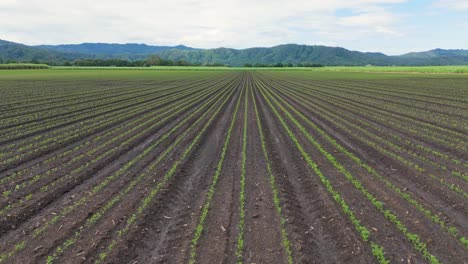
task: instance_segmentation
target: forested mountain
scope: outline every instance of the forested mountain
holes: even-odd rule
[[[132,60],[145,58],[150,54],[155,54],[172,49],[179,50],[194,50],[194,48],[187,47],[183,45],[173,46],[152,46],[144,44],[138,44],[132,43],[128,44],[90,43],[84,43],[80,44],[52,45],[44,45],[36,46],[34,47],[66,53],[73,53],[88,54],[93,56],[93,58],[115,58]]]
[[[451,50],[437,49],[433,49],[433,50],[421,52],[414,52],[402,55],[399,57],[408,58],[432,58],[451,57],[467,57],[468,55],[468,50],[458,49]]]
[[[343,48],[320,46],[311,46],[291,44],[286,44],[268,48],[252,48],[239,50],[235,49],[221,48],[205,50],[194,50],[190,51],[184,50],[170,50],[164,51],[159,54],[162,58],[173,60],[184,60],[196,63],[218,63],[236,66],[247,64],[270,64],[281,63],[285,64],[310,63],[326,65],[364,65],[371,64],[380,65],[389,64],[389,57],[381,53],[366,53],[354,51],[350,51]]]
[[[352,51],[338,47],[316,46],[289,44],[265,48],[232,49],[228,48],[204,49],[195,49],[181,45],[177,46],[152,46],[144,44],[124,44],[88,43],[69,45],[49,45],[31,46],[0,40],[0,62],[14,61],[19,62],[42,62],[52,64],[61,64],[80,59],[117,59],[133,61],[146,59],[148,56],[156,54],[163,59],[175,61],[184,61],[194,64],[220,64],[234,66],[252,65],[297,64],[347,65],[468,65],[468,50],[448,50],[438,49],[422,52],[415,52],[397,56],[388,56],[382,53],[376,53]]]
[[[68,57],[64,54],[58,53],[59,52],[50,51],[12,42],[0,40],[0,62],[7,63],[5,62],[14,61],[22,62],[41,61],[41,62],[45,61],[49,62],[50,61],[62,62],[68,59],[74,59],[79,58],[79,56],[70,54],[68,55],[72,55]]]
[[[352,66],[367,65],[406,65],[410,66],[417,65],[464,65],[468,64],[468,50],[449,50],[437,49],[425,52],[407,54],[399,56],[388,56],[382,53],[378,53],[351,51],[340,47],[315,46],[289,44],[266,48],[252,48],[239,50],[235,49],[220,48],[205,50],[168,50],[164,51],[159,54],[162,58],[173,60],[185,60],[194,63],[218,63],[236,66],[247,64],[261,64],[290,63],[294,64],[301,63],[310,63],[326,65],[348,65]]]

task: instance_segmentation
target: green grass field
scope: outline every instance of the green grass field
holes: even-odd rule
[[[300,71],[323,72],[358,72],[381,73],[419,73],[442,74],[468,74],[468,65],[464,66],[336,66],[311,68],[293,67],[289,68],[285,67],[281,68],[273,68],[263,67],[259,68],[231,67],[205,67],[195,66],[191,67],[181,66],[164,66],[142,67],[74,67],[56,66],[50,67],[46,65],[22,64],[0,64],[0,70],[5,69],[11,71],[15,69],[24,70],[24,69],[47,70],[65,71],[66,76],[71,71],[92,71],[84,74],[87,76],[92,75],[99,75],[104,74],[103,71],[115,70],[119,71],[118,75],[123,73],[122,71],[171,71],[222,71],[243,70],[266,71]],[[14,75],[16,74],[11,72],[6,75]],[[1,77],[6,74],[0,73]]]
[[[375,72],[408,73],[468,73],[468,66],[352,66],[339,66],[335,67],[310,68],[310,70],[320,71],[343,72]]]
[[[12,64],[0,64],[0,70],[4,70],[21,69],[47,69],[51,67],[45,64],[34,64],[18,63],[14,63],[16,64],[10,63]]]
[[[211,71],[228,70],[251,70],[274,71],[303,71],[326,72],[369,72],[414,73],[468,73],[468,66],[337,66],[308,68],[298,67],[284,67],[280,68],[274,67],[253,67],[249,68],[241,67],[204,67],[166,66],[154,66],[152,67],[74,67],[52,67],[55,69],[74,70],[93,69],[104,70],[109,69],[132,70],[207,70]]]
[[[0,70],[0,80],[37,80],[60,79],[85,80],[133,79],[152,79],[169,78],[177,76],[181,74],[186,75],[196,75],[201,72],[238,71],[287,72],[301,74],[305,73],[317,79],[365,79],[408,78],[424,78],[429,77],[434,78],[450,76],[454,78],[464,78],[468,72],[468,66],[455,66],[451,67],[334,67],[312,68],[240,68],[218,67],[161,67],[139,68],[128,68],[106,67],[97,68],[85,67],[74,68],[68,67],[53,67],[49,69],[28,69]],[[467,73],[460,73],[463,71]]]

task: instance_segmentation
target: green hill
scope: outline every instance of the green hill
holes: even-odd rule
[[[365,53],[354,51],[350,51],[343,48],[320,46],[311,46],[291,44],[286,44],[268,48],[252,48],[239,50],[235,49],[221,48],[205,50],[170,50],[164,51],[159,54],[162,58],[174,60],[184,60],[196,63],[218,63],[235,66],[240,66],[246,64],[261,64],[290,63],[294,64],[301,63],[311,63],[327,65],[365,65],[369,64],[382,65],[388,64],[389,57],[381,53]]]
[[[177,46],[153,46],[142,44],[123,44],[87,43],[72,45],[51,45],[31,46],[0,40],[0,62],[40,62],[52,64],[61,64],[67,61],[73,61],[79,59],[104,59],[143,60],[152,54],[156,54],[164,59],[173,61],[182,60],[192,63],[207,64],[221,64],[233,66],[242,66],[246,64],[258,65],[291,64],[307,63],[334,66],[338,65],[349,66],[377,65],[381,66],[396,65],[408,66],[429,65],[468,65],[468,50],[451,50],[435,49],[430,51],[409,53],[399,56],[388,56],[382,53],[376,53],[352,51],[339,47],[316,46],[289,44],[265,48],[232,49],[228,48],[204,49],[195,49],[181,45]]]
[[[433,50],[421,52],[414,52],[402,55],[399,57],[406,58],[414,58],[425,59],[429,58],[456,57],[468,57],[468,50],[457,49],[453,50],[435,49]]]
[[[60,62],[64,61],[68,58],[62,54],[55,52],[28,46],[8,41],[0,40],[0,62],[16,61],[20,62],[41,61],[55,61]]]
[[[90,58],[113,59],[119,59],[138,60],[145,59],[150,54],[156,54],[164,51],[173,49],[178,50],[195,50],[192,48],[181,45],[175,46],[152,46],[144,44],[138,44],[132,43],[126,44],[104,43],[83,43],[81,44],[51,45],[46,45],[34,46],[37,48],[45,49],[51,51],[55,51],[70,54],[87,54]]]

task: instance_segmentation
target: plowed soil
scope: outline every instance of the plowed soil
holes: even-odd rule
[[[0,101],[0,232],[0,263],[391,263],[468,263],[468,212],[466,205],[468,194],[468,81],[467,77],[407,76],[370,74],[357,77],[352,74],[324,75],[305,72],[224,71],[160,75],[144,80],[133,77],[124,81],[115,79],[0,81],[0,93],[6,95]]]

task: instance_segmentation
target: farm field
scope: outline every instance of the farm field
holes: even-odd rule
[[[468,87],[468,75],[375,73],[262,70],[197,71],[105,70],[55,70],[0,71],[0,263],[407,263],[468,263]]]

